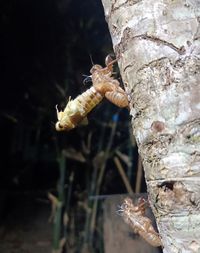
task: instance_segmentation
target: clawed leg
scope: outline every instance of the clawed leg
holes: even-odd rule
[[[117,59],[112,60],[114,59],[110,56],[112,55],[107,55],[106,59],[105,57],[105,62],[106,68],[108,68],[112,73],[113,65],[116,61],[117,63]]]

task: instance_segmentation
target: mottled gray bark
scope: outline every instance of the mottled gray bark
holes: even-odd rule
[[[113,43],[113,47],[116,55],[126,91],[129,96],[133,130],[143,162],[151,206],[155,215],[164,247],[163,252],[167,253],[182,252],[200,252],[200,119],[200,0],[159,0],[102,0]]]

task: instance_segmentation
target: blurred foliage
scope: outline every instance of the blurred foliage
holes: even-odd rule
[[[3,162],[7,163],[9,157],[17,154],[17,158],[27,160],[31,158],[33,162],[43,159],[56,160],[56,155],[54,142],[57,135],[54,130],[54,124],[56,120],[55,104],[59,104],[60,107],[64,107],[69,96],[75,97],[79,93],[88,88],[83,85],[83,74],[88,74],[91,66],[90,56],[91,54],[95,62],[102,63],[106,53],[111,51],[111,42],[104,19],[103,12],[100,1],[68,1],[60,0],[25,1],[3,0],[0,4],[0,18],[1,22],[0,47],[1,55],[0,62],[1,72],[0,79],[2,90],[0,94],[1,109],[0,113],[2,140],[4,140],[3,152],[5,159]],[[76,133],[72,133],[73,137],[64,135],[60,138],[66,137],[65,143],[73,139]]]
[[[58,200],[62,207],[56,215],[64,226],[62,234],[55,232],[57,237],[69,235],[68,240],[74,240],[78,235],[77,229],[87,234],[82,234],[73,252],[85,245],[92,244],[94,240],[91,236],[91,232],[100,236],[98,228],[94,223],[97,216],[97,223],[101,223],[98,209],[94,210],[94,202],[89,201],[88,196],[128,192],[113,161],[113,157],[117,155],[122,161],[124,168],[133,187],[135,183],[134,178],[136,173],[137,153],[134,140],[131,134],[128,111],[120,110],[105,100],[89,115],[89,125],[85,127],[80,127],[68,133],[56,133],[54,126],[56,119],[56,103],[61,109],[65,106],[69,96],[75,97],[89,87],[83,85],[83,74],[88,74],[92,65],[91,56],[95,63],[104,65],[104,60],[107,54],[112,53],[112,45],[100,0],[73,0],[43,0],[39,1],[15,0],[1,0],[0,5],[0,20],[1,24],[0,35],[0,66],[1,70],[0,81],[1,85],[0,102],[1,106],[0,115],[0,121],[2,156],[0,163],[2,169],[0,182],[3,189],[16,189],[20,190],[43,189],[53,192],[55,196],[50,199],[56,211]],[[114,123],[114,138],[109,142]],[[60,176],[60,184],[56,193],[56,183]],[[63,173],[63,158],[66,163],[66,171]],[[97,248],[103,245],[96,245]],[[85,214],[80,216],[80,212]]]

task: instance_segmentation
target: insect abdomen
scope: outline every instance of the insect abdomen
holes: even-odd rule
[[[150,232],[138,231],[139,235],[151,245],[155,247],[158,247],[162,245],[161,238],[160,240],[159,234],[158,234],[155,232]]]
[[[92,87],[77,97],[74,101],[76,100],[77,102],[77,107],[80,107],[80,112],[82,112],[81,114],[83,117],[87,115],[94,107],[100,103],[103,98],[103,97],[99,92],[98,93],[94,87]]]
[[[61,131],[65,130],[68,131],[76,127],[79,123],[83,122],[89,112],[99,103],[100,103],[103,98],[103,96],[93,87],[92,87],[80,95],[75,99],[68,102],[64,110],[64,111],[59,112],[57,109],[58,121],[56,124],[56,129],[57,131]]]
[[[122,93],[115,91],[110,91],[112,92],[107,92],[105,93],[105,97],[114,104],[121,108],[128,107],[128,100],[126,95]]]

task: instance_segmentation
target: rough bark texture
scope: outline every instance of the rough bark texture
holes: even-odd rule
[[[168,253],[173,252],[200,252],[200,119],[200,9],[200,0],[194,0],[112,0],[102,0],[116,55],[126,91],[129,96],[133,130],[143,162],[151,206],[157,220],[158,227],[164,246],[163,252]]]

